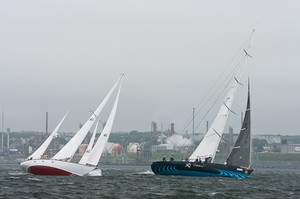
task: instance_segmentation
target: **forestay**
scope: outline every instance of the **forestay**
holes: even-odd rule
[[[118,84],[121,80],[123,76],[123,74],[114,85],[107,95],[103,101],[96,110],[82,127],[75,135],[52,159],[61,160],[70,160],[70,158],[72,158],[79,146],[83,141],[87,134],[90,130],[94,123],[96,121],[100,114],[103,108],[112,94]]]

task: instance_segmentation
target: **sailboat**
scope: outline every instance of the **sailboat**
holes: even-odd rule
[[[250,86],[248,82],[248,92],[247,105],[242,127],[238,138],[227,160],[224,164],[214,163],[215,156],[224,131],[229,115],[229,113],[234,112],[231,109],[239,85],[241,85],[240,81],[245,64],[250,56],[249,54],[254,32],[253,30],[249,44],[248,49],[244,50],[245,54],[243,63],[240,69],[236,73],[232,79],[232,84],[230,89],[226,95],[219,111],[210,128],[198,146],[187,161],[156,161],[152,163],[151,168],[154,173],[160,175],[171,175],[194,176],[213,176],[239,178],[247,178],[253,171],[251,164],[251,134],[250,111]]]
[[[102,173],[97,166],[105,146],[109,138],[114,121],[116,113],[124,74],[123,73],[113,86],[102,102],[92,114],[87,121],[62,149],[50,159],[43,159],[42,157],[46,150],[49,146],[53,138],[57,136],[57,132],[67,115],[67,113],[62,119],[54,130],[41,146],[31,155],[26,160],[20,164],[21,168],[26,172],[37,175],[73,176],[96,175],[101,177]],[[118,85],[118,90],[115,101],[107,121],[98,139],[94,145],[94,143],[99,121],[99,117],[102,110],[116,88]],[[97,121],[93,134],[86,151],[79,162],[72,162],[72,159],[78,148],[85,138],[96,121]]]

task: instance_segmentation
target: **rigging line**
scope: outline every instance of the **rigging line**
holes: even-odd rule
[[[245,56],[241,59],[243,59],[243,64],[239,67],[233,68],[236,70],[235,73],[239,72],[237,71],[241,72],[239,74],[239,79],[241,76],[242,72],[245,67],[245,64],[246,66],[248,62],[246,61],[248,61],[247,57],[249,56]],[[250,41],[248,45],[248,51],[250,51],[251,50],[251,46],[253,38],[253,36],[255,31],[254,29],[251,35],[250,40]],[[208,111],[202,120],[196,128],[197,129],[199,127],[203,120],[206,116],[208,113]],[[230,80],[227,85],[223,90],[224,91],[226,87],[227,87],[230,82]],[[238,70],[240,67],[240,71]],[[215,105],[216,100],[214,103]],[[249,41],[249,39],[246,40]],[[211,106],[210,110],[212,108]],[[189,124],[191,122],[190,120]],[[183,128],[186,129],[186,127]],[[219,94],[219,96],[218,99],[220,96]]]
[[[203,121],[214,106],[221,97],[224,91],[230,83],[230,80],[225,87],[224,87],[222,91],[218,96],[210,107],[202,118],[198,123],[196,126],[195,130],[199,128],[198,127],[202,124]]]
[[[218,100],[219,100],[222,95],[224,91],[228,86],[234,76],[238,70],[241,66],[239,62],[233,69],[230,74],[229,73],[225,79],[224,79],[222,83],[217,89],[214,93],[205,103],[201,108],[201,111],[204,107],[204,105],[212,98],[225,82],[226,80],[227,82],[225,86],[220,93],[216,99],[205,114],[201,120],[197,125],[195,129],[196,131],[200,125],[203,121],[214,106]],[[187,141],[188,140],[186,140],[180,149],[182,149],[185,145]],[[179,139],[176,139],[176,143],[175,141],[174,145],[178,143],[179,141]],[[197,110],[196,116],[200,111],[200,110],[198,112]],[[190,120],[189,125],[191,122]]]
[[[222,95],[222,94],[224,91],[228,86],[231,82],[231,79],[230,82],[229,80],[225,86],[222,91],[212,105],[206,113],[202,119],[198,124],[195,129],[195,130],[198,129],[198,128],[202,122],[205,118],[212,108],[220,98]],[[181,145],[183,146],[179,147],[178,151],[181,151],[185,145],[186,143],[189,139],[188,139]],[[231,78],[232,80],[233,75]],[[219,133],[218,135],[220,136]],[[177,142],[178,144],[178,141]]]
[[[186,141],[180,146],[179,146],[177,150],[175,149],[174,148],[174,152],[178,152],[182,150],[185,145],[186,147],[185,143],[186,145],[187,141],[190,141],[190,139],[186,139]],[[173,157],[175,157],[177,153],[175,153],[175,156]],[[175,145],[175,144],[174,143],[174,145]]]
[[[231,82],[233,77],[235,76],[233,75],[231,75],[229,79],[227,76],[228,79],[226,84],[216,99],[205,114],[204,115],[200,121],[196,126],[196,129],[198,129],[198,128],[206,117],[210,111],[216,103],[220,98],[222,94],[223,94],[225,90]],[[237,67],[236,66],[235,71],[231,71],[235,74],[239,67]],[[222,82],[225,83],[225,80]],[[218,88],[219,89],[222,87]]]
[[[93,109],[89,109],[89,113],[90,111],[99,121],[103,126],[104,124],[100,119],[92,110]]]
[[[235,58],[237,62],[238,60],[238,63],[232,65],[235,65],[235,67],[233,67],[231,72],[233,72],[233,70],[235,75],[240,69],[240,74],[243,68],[244,68],[244,64],[241,63],[241,59],[245,64],[245,57],[244,57],[237,59],[238,58],[237,54],[239,53],[236,53],[235,57],[231,60],[232,63]],[[222,85],[223,84],[221,84],[218,89],[215,90],[215,91],[206,102],[202,105],[201,109],[197,111],[196,115],[196,117],[199,113],[208,102],[212,98]],[[193,120],[189,119],[192,117],[190,116],[187,121],[186,121],[184,126],[179,132],[179,134],[182,134],[183,131],[187,129],[187,127],[191,122]],[[201,121],[196,128],[197,129],[200,125],[211,109],[213,107],[211,107],[207,113],[206,113],[204,117]],[[220,80],[217,80],[209,90],[208,95],[217,83]],[[219,77],[223,76],[226,70],[227,70],[227,66],[223,71],[219,76]],[[224,78],[223,83],[225,82],[227,78],[232,74],[230,72],[225,79]],[[222,94],[230,82],[231,81],[229,81],[227,85],[223,90],[221,93]],[[241,52],[242,47],[240,49],[238,52]],[[201,104],[201,103],[196,107],[198,108]],[[212,106],[216,103],[216,99],[215,101]],[[246,41],[249,41],[248,37]],[[217,99],[219,99],[220,95],[219,96]],[[241,45],[244,46],[244,45],[245,44]],[[204,97],[203,101],[205,99]],[[252,39],[252,36],[251,37]],[[178,144],[178,141],[177,142]]]
[[[244,48],[243,47],[249,40],[248,36],[247,38],[235,54],[235,55],[228,63],[224,69],[220,74],[217,79],[210,88],[205,96],[202,100],[199,101],[204,101],[205,97],[210,93],[221,78],[228,69],[230,65],[236,65],[232,63],[234,62],[234,60],[238,58],[238,54],[242,51],[240,50]],[[192,115],[190,115],[184,124],[183,128],[178,132],[180,132],[184,131],[188,125],[190,124]],[[195,108],[199,108],[201,104],[201,102],[197,107]],[[187,122],[188,124],[186,124]]]
[[[241,63],[240,63],[236,65],[234,69],[233,67],[232,73],[234,74],[228,74],[226,78],[224,79],[222,83],[216,91],[219,90],[223,84],[224,84],[226,80],[227,82],[225,86],[220,93],[216,99],[210,107],[199,123],[197,125],[195,129],[195,130],[198,129],[198,128],[203,121],[214,106],[218,100],[219,100],[222,95],[224,91],[228,86],[231,82],[234,76],[241,67]],[[182,145],[180,148],[180,150],[183,148],[188,140],[186,140]],[[179,141],[180,140],[176,139],[177,140],[174,145],[178,143]],[[212,96],[208,99],[210,100],[213,96]],[[200,111],[197,112],[197,113],[198,114]],[[216,92],[213,94],[215,95]]]
[[[246,56],[253,58],[245,49],[242,50],[245,52]]]
[[[242,85],[243,87],[244,85],[238,81],[236,77],[234,77],[234,78],[238,84]]]
[[[221,88],[222,85],[227,81],[232,78],[232,74],[233,72],[234,74],[238,67],[241,63],[237,64],[236,65],[232,70],[225,78],[210,96],[210,97],[206,99],[206,101],[203,100],[205,99],[201,100],[204,101],[200,109],[199,108],[201,104],[201,103],[196,107],[197,113],[196,111],[195,118],[200,113],[207,104],[216,94]],[[184,130],[186,130],[187,127],[192,121],[191,115],[188,119],[188,120],[184,126],[179,132],[180,135]],[[216,84],[214,84],[209,90],[209,91],[206,96],[210,93],[213,87],[215,87]],[[215,83],[219,81],[218,79],[217,81]],[[223,88],[222,93],[224,90]],[[217,78],[219,79],[221,78]]]
[[[200,122],[196,127],[195,130],[198,129],[198,128],[204,119],[210,111],[212,108],[220,98],[225,89],[227,88],[231,81],[228,81],[226,85],[223,89],[222,91],[212,105],[206,113]],[[181,151],[183,147],[184,147],[186,143],[189,139],[187,139],[178,150]],[[178,143],[178,141],[174,144],[174,145]]]
[[[236,74],[237,70],[241,67],[242,61],[243,60],[239,60],[239,62],[235,64],[235,68],[234,66],[228,75],[227,73],[227,75],[221,83],[215,90],[207,100],[205,101],[199,111],[199,108],[198,110],[199,106],[197,107],[197,111],[195,115],[197,117],[198,113],[199,114],[209,101],[211,101],[211,100],[221,88],[224,84],[227,81],[231,82],[232,77],[234,77],[233,73],[234,74]],[[223,88],[221,92],[224,92],[224,90],[228,85],[227,83],[224,89]],[[191,119],[189,123],[190,125],[191,121]]]
[[[229,108],[224,101],[223,103],[229,111],[236,115],[238,114],[236,113]]]
[[[243,69],[244,68],[242,62],[240,62],[234,69],[232,72],[235,74],[237,74],[239,72],[240,72],[240,74]],[[207,116],[208,112],[207,112],[199,123],[198,124],[197,123],[196,130],[203,121],[206,116]],[[228,84],[232,81],[231,80],[229,81],[228,82],[224,88],[222,92],[225,92],[223,91],[227,88]],[[243,59],[241,60],[239,61],[244,61],[245,58],[244,57],[240,59]],[[231,79],[235,76],[233,74],[230,79]],[[214,105],[216,102],[216,101],[212,104]],[[219,100],[220,96],[220,94],[218,98]],[[208,110],[211,110],[212,106],[211,108]],[[225,83],[225,80],[224,81]]]
[[[228,141],[221,136],[220,135],[215,129],[213,129],[216,134],[222,139],[226,142],[229,143],[229,141]]]
[[[228,81],[226,85],[223,90],[219,95],[211,106],[202,118],[197,124],[195,130],[199,128],[199,127],[202,123],[205,118],[206,118],[208,114],[211,110],[213,107],[217,102],[220,98],[225,89],[226,89],[231,81]]]

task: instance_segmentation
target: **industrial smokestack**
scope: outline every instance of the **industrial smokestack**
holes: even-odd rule
[[[208,121],[206,121],[206,131],[207,133],[209,129],[207,128],[209,128],[208,123]]]
[[[173,123],[171,123],[171,134],[174,134],[175,132],[175,124]]]
[[[46,112],[46,136],[48,133],[48,112]]]
[[[10,144],[9,140],[10,141],[9,135],[10,133],[10,128],[7,128],[7,151],[9,151]]]

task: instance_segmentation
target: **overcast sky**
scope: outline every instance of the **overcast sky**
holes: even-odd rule
[[[118,110],[113,131],[149,131],[151,122],[155,121],[167,128],[169,123],[174,122],[178,131],[190,115],[193,107],[197,106],[202,98],[224,68],[251,34],[253,28],[257,29],[254,41],[249,71],[252,84],[252,117],[254,133],[279,134],[300,134],[299,121],[300,103],[300,1],[294,0],[276,1],[272,0],[262,1],[258,0],[246,1],[157,0],[83,1],[72,0],[64,1],[0,0],[0,108],[5,114],[4,127],[16,131],[24,130],[45,131],[45,112],[49,112],[49,131],[53,130],[64,114],[69,110],[69,115],[62,126],[61,131],[74,131],[78,129],[78,124],[86,121],[90,115],[89,108],[96,109],[121,73],[126,72]],[[246,97],[237,99],[244,101]],[[235,131],[240,127],[234,127]]]

